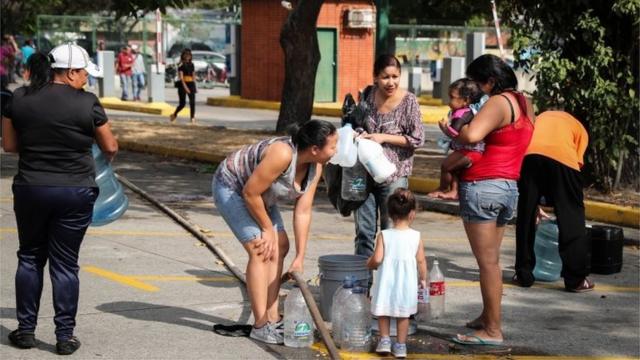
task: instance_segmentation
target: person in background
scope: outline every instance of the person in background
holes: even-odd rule
[[[484,140],[485,150],[481,158],[472,166],[461,171],[459,189],[460,214],[473,253],[479,266],[480,284],[483,306],[481,316],[465,324],[476,331],[466,335],[458,335],[452,338],[454,342],[470,345],[501,345],[504,340],[501,321],[502,273],[499,260],[501,244],[507,222],[513,218],[518,196],[517,180],[519,179],[522,162],[533,133],[533,113],[524,96],[515,90],[517,86],[517,79],[511,67],[497,56],[487,54],[479,57],[469,64],[466,71],[467,77],[478,83],[483,91],[490,97],[467,127],[462,128],[457,136],[449,132],[446,120],[442,120],[439,124],[442,131],[463,144],[475,143]]]
[[[395,164],[397,171],[383,184],[374,184],[372,191],[363,205],[355,211],[354,215],[356,231],[355,242],[355,254],[368,257],[372,255],[379,221],[381,230],[389,228],[390,223],[387,211],[387,197],[397,188],[408,188],[408,176],[412,173],[414,151],[424,144],[424,132],[419,105],[415,96],[411,93],[399,88],[401,66],[399,60],[392,55],[380,55],[374,63],[374,85],[373,90],[368,92],[365,100],[369,105],[369,112],[366,120],[370,133],[363,132],[360,136],[378,143],[382,145],[385,157]],[[374,182],[370,176],[367,181]]]
[[[553,205],[559,231],[558,243],[560,256],[562,260],[562,273],[566,291],[579,293],[593,290],[595,286],[593,281],[589,279],[591,246],[586,234],[585,225],[585,211],[583,199],[583,179],[580,171],[584,164],[583,157],[588,144],[588,135],[583,125],[569,113],[561,111],[545,111],[536,117],[534,133],[523,162],[518,188],[520,194],[518,205],[516,232],[516,255],[514,283],[523,287],[530,287],[535,281],[533,274],[536,262],[534,247],[536,226],[542,210],[538,207],[542,196]]]
[[[0,76],[5,80],[3,81],[7,84],[14,82],[14,77],[15,62],[18,55],[20,51],[12,35],[2,35],[2,43],[0,47]]]
[[[279,137],[261,141],[256,144],[246,146],[228,156],[218,167],[212,181],[212,190],[215,206],[249,256],[246,273],[247,291],[249,295],[254,321],[249,337],[271,344],[283,344],[283,322],[278,313],[278,297],[284,260],[289,250],[289,241],[278,205],[282,201],[293,201],[293,226],[296,254],[287,272],[302,272],[311,219],[313,199],[322,173],[322,168],[336,152],[338,134],[333,124],[320,120],[311,120],[299,126],[295,125],[290,129],[291,136]]]
[[[132,45],[132,52],[134,59],[134,63],[132,69],[132,71],[133,101],[141,101],[140,94],[142,90],[145,86],[145,66],[144,57],[138,50],[136,45]]]
[[[97,44],[97,48],[95,53],[93,57],[92,56],[92,61],[97,64],[100,74],[96,77],[90,74],[88,80],[88,85],[90,88],[94,88],[96,84],[97,77],[101,77],[102,77],[103,66],[102,61],[102,57],[98,55],[100,51],[105,51],[106,49],[105,43],[103,40],[99,40]]]
[[[21,66],[23,70],[26,69],[26,65],[29,58],[36,51],[34,43],[32,39],[26,39],[24,43],[20,50],[22,54]]]
[[[131,48],[128,46],[124,46],[121,50],[116,59],[116,71],[120,78],[121,89],[122,93],[121,98],[122,101],[127,101],[129,98],[128,90],[131,83],[132,73],[132,68],[134,63],[134,59],[131,52]]]
[[[179,104],[172,115],[170,115],[170,121],[171,123],[175,122],[178,114],[186,106],[186,97],[189,97],[190,112],[191,124],[195,124],[196,121],[195,116],[195,96],[196,92],[195,71],[194,65],[192,61],[192,53],[190,49],[184,49],[181,54],[180,61],[178,65],[178,73],[179,79],[175,84],[178,90],[179,100]]]
[[[376,350],[377,353],[385,354],[390,352],[397,357],[406,357],[407,353],[406,341],[409,327],[409,317],[417,312],[417,295],[418,289],[425,289],[427,285],[427,268],[423,242],[418,231],[414,230],[410,227],[415,218],[416,206],[415,196],[408,189],[398,188],[388,198],[388,213],[393,222],[393,227],[380,232],[377,237],[374,253],[368,260],[367,265],[370,270],[377,269],[376,276],[372,290],[371,313],[378,318],[380,337]],[[393,316],[397,322],[397,341],[392,347],[390,336],[390,320]]]
[[[95,94],[83,91],[89,73],[96,74],[98,70],[84,49],[74,44],[64,44],[53,49],[49,54],[35,53],[28,59],[29,85],[16,89],[2,119],[3,136],[2,145],[4,151],[19,154],[18,171],[14,178],[12,188],[19,243],[17,271],[15,277],[16,311],[18,329],[10,332],[8,336],[11,345],[24,349],[36,347],[35,333],[43,284],[43,271],[48,260],[52,286],[56,345],[57,354],[72,355],[80,346],[80,342],[74,335],[79,294],[78,261],[80,247],[86,231],[92,220],[93,207],[99,191],[96,183],[92,146],[95,141],[108,159],[113,159],[118,148],[103,108]]]

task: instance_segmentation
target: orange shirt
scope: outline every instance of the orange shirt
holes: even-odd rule
[[[578,120],[568,113],[561,111],[546,111],[537,116],[535,121],[533,137],[527,150],[527,154],[537,154],[542,155],[557,161],[579,172],[584,164],[584,156],[588,143],[588,135],[586,130]]]

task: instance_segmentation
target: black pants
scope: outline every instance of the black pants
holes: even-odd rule
[[[519,193],[516,233],[516,273],[522,281],[527,282],[533,279],[532,273],[536,262],[534,251],[536,224],[537,207],[542,196],[553,204],[559,230],[559,254],[563,262],[562,271],[566,287],[576,287],[590,272],[591,245],[588,241],[585,228],[585,212],[583,200],[583,181],[581,173],[558,162],[544,156],[532,154],[525,157],[523,162],[520,179],[518,183]]]
[[[187,84],[190,90],[190,94],[187,94],[182,86],[178,87],[179,104],[174,113],[176,117],[180,111],[185,107],[186,103],[186,97],[188,96],[189,100],[190,110],[190,118],[194,119],[195,115],[195,94],[196,92],[195,83],[192,87],[188,82]]]
[[[78,304],[79,288],[78,270],[79,272],[78,257],[81,243],[92,218],[93,206],[98,194],[98,189],[87,187],[69,187],[25,186],[13,185],[14,209],[16,217],[19,237],[18,266],[15,279],[16,297],[16,311],[20,332],[34,332],[37,324],[37,318],[43,285],[43,271],[45,264],[49,259],[49,271],[52,284],[53,297],[55,332],[58,341],[68,340],[73,334]]]

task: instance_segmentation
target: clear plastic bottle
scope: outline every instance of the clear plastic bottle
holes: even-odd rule
[[[342,331],[341,349],[348,351],[360,351],[369,352],[371,344],[371,325],[370,302],[366,295],[366,289],[361,287],[354,287],[349,295],[345,298],[342,316],[343,321],[341,325]]]
[[[107,224],[116,220],[125,212],[128,207],[128,199],[123,190],[122,186],[116,178],[111,166],[98,146],[94,143],[92,148],[92,152],[95,163],[95,168],[96,176],[95,180],[99,188],[99,195],[94,204],[92,222],[91,226],[99,226]]]
[[[556,281],[560,278],[562,267],[562,261],[559,255],[558,244],[558,228],[555,221],[542,221],[538,226],[535,236],[534,250],[536,258],[536,265],[533,271],[534,278],[537,280],[551,282]]]
[[[429,311],[431,319],[437,319],[442,317],[445,312],[445,278],[439,266],[439,263],[436,257],[433,263],[429,278]]]
[[[415,320],[419,323],[426,324],[429,319],[430,294],[430,290],[427,286],[427,288],[418,288],[418,311],[415,316]]]
[[[287,296],[285,301],[284,322],[284,342],[285,346],[294,348],[309,347],[314,343],[314,329],[313,320],[300,289],[296,284]]]
[[[338,135],[338,139],[337,150],[334,156],[330,160],[331,163],[345,167],[352,167],[355,163],[357,159],[357,149],[354,142],[354,132],[350,123],[347,123],[337,131]]]
[[[351,293],[355,283],[355,277],[351,275],[345,277],[342,284],[336,291],[332,299],[331,316],[333,334],[333,339],[336,345],[340,346],[342,339],[342,318],[343,308],[345,305],[344,301]]]

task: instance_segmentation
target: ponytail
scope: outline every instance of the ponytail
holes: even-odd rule
[[[326,143],[327,137],[337,132],[336,129],[332,123],[322,120],[311,120],[301,125],[297,123],[295,123],[288,127],[288,132],[292,139],[292,141],[297,147],[300,152],[312,146],[317,146],[322,149]]]
[[[36,92],[52,81],[52,76],[51,61],[50,57],[41,52],[36,52],[29,57],[26,64],[26,68],[29,72],[29,84],[26,88],[26,93],[28,94]]]
[[[415,195],[409,190],[405,188],[398,188],[387,198],[388,216],[393,220],[399,220],[406,219],[412,211],[416,209],[416,202]]]

